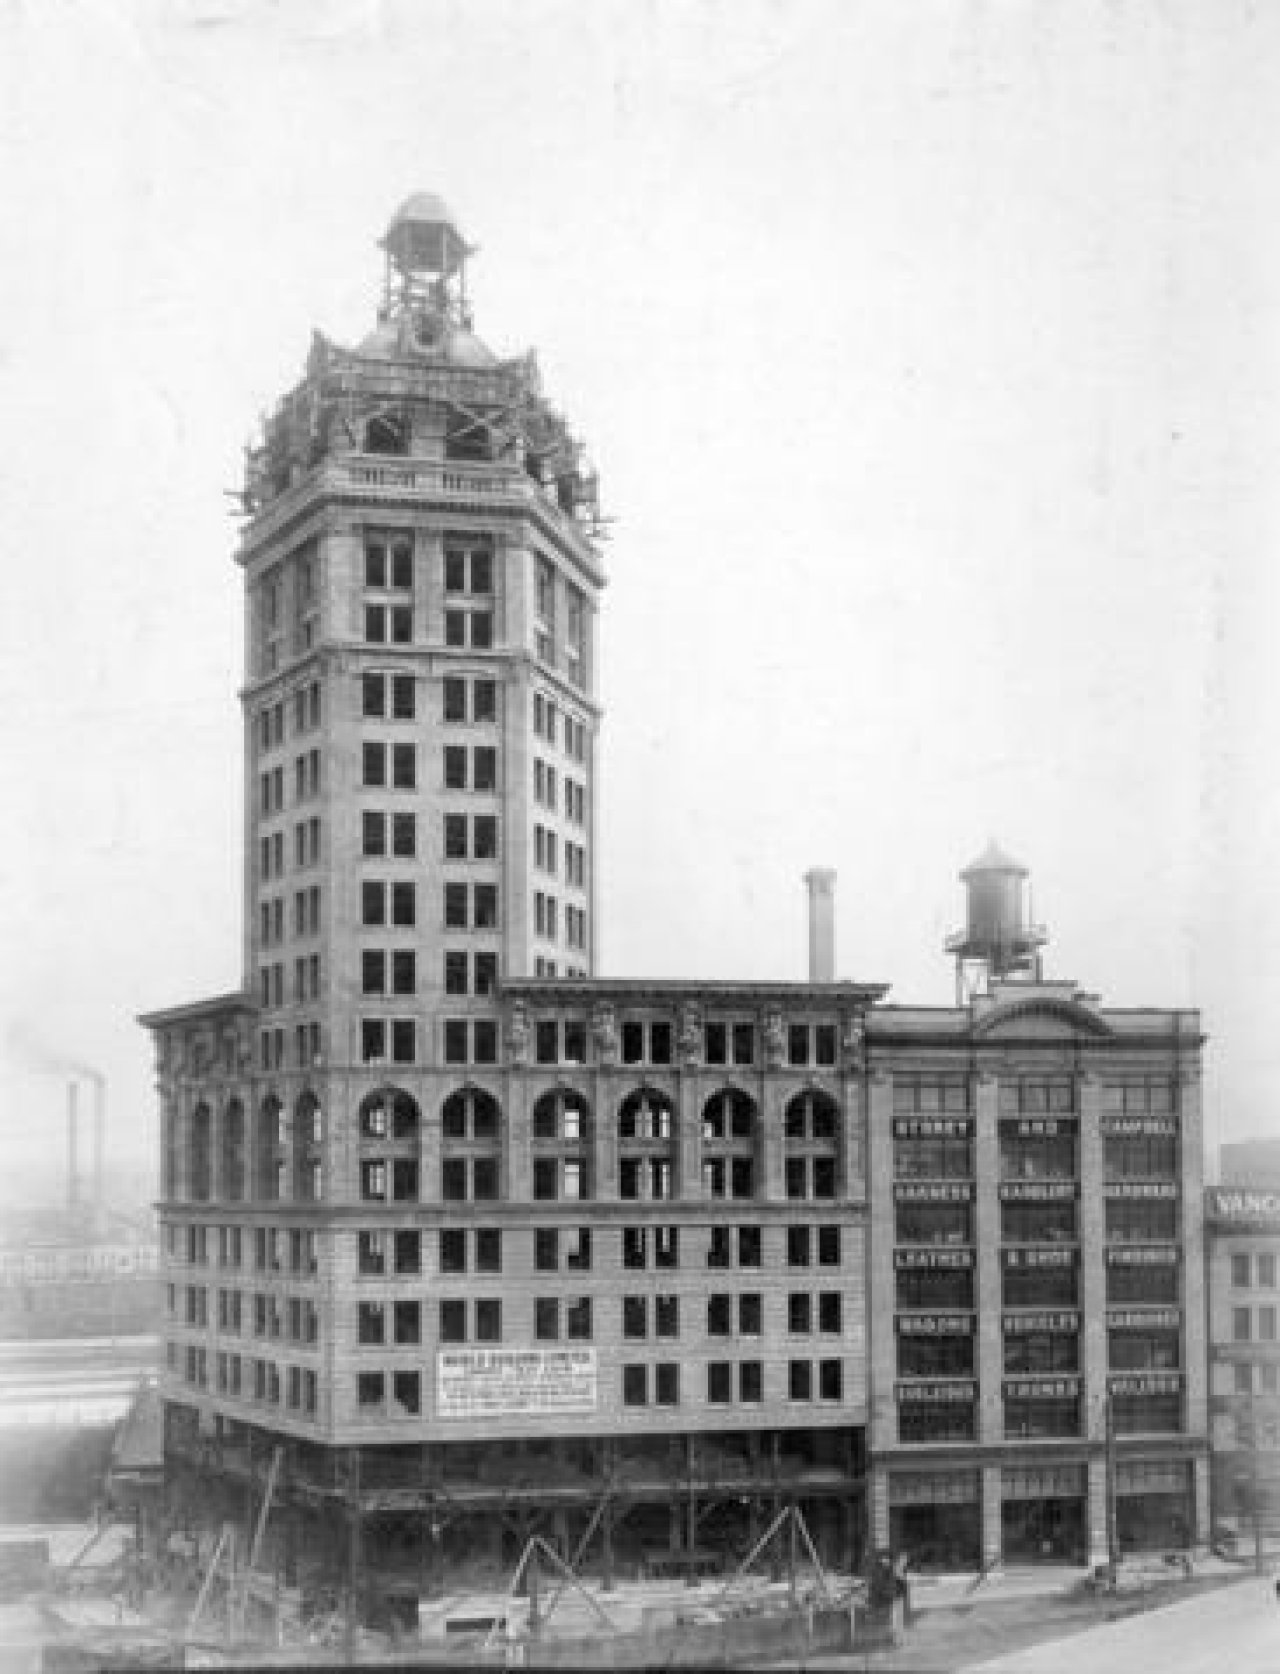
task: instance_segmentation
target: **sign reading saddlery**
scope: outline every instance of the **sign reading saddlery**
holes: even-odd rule
[[[597,1366],[595,1349],[502,1350],[457,1350],[437,1352],[437,1415],[442,1418],[467,1419],[489,1417],[592,1413],[597,1406]]]

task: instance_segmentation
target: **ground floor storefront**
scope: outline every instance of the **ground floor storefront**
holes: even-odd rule
[[[935,1462],[897,1456],[872,1463],[869,1482],[872,1545],[906,1555],[914,1569],[940,1571],[988,1568],[1001,1563],[1097,1563],[1105,1561],[1114,1546],[1117,1555],[1182,1550],[1209,1538],[1208,1461],[1204,1453],[1169,1457],[1148,1454],[1110,1459],[1101,1448],[1076,1456],[1011,1457],[991,1448],[978,1455]]]
[[[864,1562],[867,1523],[863,1430],[859,1428],[647,1436],[553,1437],[498,1443],[445,1443],[406,1447],[323,1448],[224,1420],[201,1436],[171,1421],[166,1435],[165,1516],[174,1529],[209,1534],[234,1524],[237,1550],[246,1550],[261,1523],[258,1569],[304,1591],[311,1611],[346,1609],[343,1600],[360,1593],[359,1614],[371,1624],[422,1597],[505,1586],[534,1546],[551,1573],[594,1577],[609,1590],[618,1583],[679,1577],[690,1582],[732,1572],[742,1563],[781,1574],[814,1558],[828,1571],[849,1574]]]

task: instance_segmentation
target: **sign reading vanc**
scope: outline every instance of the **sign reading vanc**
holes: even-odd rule
[[[1218,1187],[1208,1191],[1208,1214],[1212,1220],[1220,1222],[1262,1224],[1280,1228],[1280,1191],[1237,1189]]]
[[[444,1419],[470,1419],[490,1417],[594,1413],[597,1405],[597,1366],[595,1349],[485,1350],[440,1350],[437,1355],[437,1415]]]

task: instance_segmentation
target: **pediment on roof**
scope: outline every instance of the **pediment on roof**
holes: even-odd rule
[[[975,1025],[974,1034],[986,1036],[998,1035],[1003,1038],[1046,1038],[1073,1039],[1083,1034],[1093,1038],[1110,1036],[1113,1032],[1107,1023],[1094,1012],[1077,1002],[1049,997],[1035,997],[999,1005],[980,1018]]]

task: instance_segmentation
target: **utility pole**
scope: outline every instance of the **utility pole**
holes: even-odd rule
[[[1260,1442],[1256,1394],[1251,1380],[1249,1396],[1249,1430],[1251,1477],[1251,1501],[1254,1533],[1255,1571],[1259,1577],[1264,1573],[1263,1553],[1259,1446]]]
[[[358,1613],[361,1535],[360,1470],[360,1448],[350,1449],[348,1484],[348,1533],[346,1605],[344,1652],[348,1665],[354,1665]]]
[[[1108,1559],[1114,1581],[1119,1558],[1116,1518],[1116,1443],[1112,1396],[1109,1388],[1104,1396],[1105,1428],[1105,1469]]]

